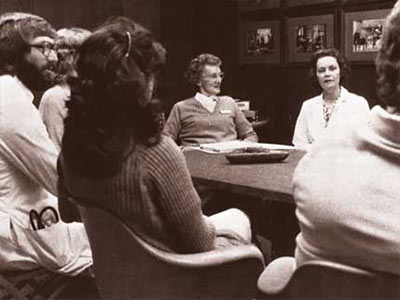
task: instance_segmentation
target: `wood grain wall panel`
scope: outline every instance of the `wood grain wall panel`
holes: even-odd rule
[[[55,28],[72,27],[82,27],[91,30],[105,21],[108,17],[123,14],[121,0],[67,0],[69,1],[61,0],[32,0],[32,11],[37,14],[47,19]]]
[[[156,37],[160,37],[160,4],[161,0],[122,0],[122,8],[124,16],[126,16],[141,24],[152,31],[156,36]]]
[[[110,17],[123,15],[123,9],[122,0],[84,0],[90,2],[90,11],[92,23],[92,28],[93,28],[101,24]]]
[[[31,12],[32,10],[32,0],[0,0],[0,14],[7,12],[19,11],[20,12]]]
[[[57,29],[68,27],[77,27],[90,28],[93,22],[92,18],[93,18],[91,10],[91,1],[82,0],[70,0],[66,1],[58,0],[33,0],[33,12],[45,18]]]

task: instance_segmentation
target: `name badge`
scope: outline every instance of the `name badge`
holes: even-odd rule
[[[220,110],[220,113],[223,114],[230,114],[231,112],[231,110]]]

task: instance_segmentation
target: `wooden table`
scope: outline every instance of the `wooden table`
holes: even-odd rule
[[[293,203],[292,190],[292,178],[294,170],[298,163],[305,153],[305,152],[297,150],[287,150],[290,152],[289,156],[285,161],[277,163],[247,164],[232,164],[226,159],[225,154],[213,154],[207,153],[197,150],[186,150],[184,152],[190,173],[195,184],[200,184],[216,189],[225,190],[245,195],[253,196],[264,199],[289,203]]]

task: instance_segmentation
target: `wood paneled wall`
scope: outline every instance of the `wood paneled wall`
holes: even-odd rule
[[[206,52],[214,53],[223,59],[223,69],[226,74],[222,88],[224,94],[230,95],[235,98],[247,99],[251,101],[252,109],[257,109],[264,115],[271,117],[272,122],[262,135],[264,141],[286,143],[291,141],[295,122],[302,102],[315,94],[308,81],[308,68],[307,64],[297,65],[284,64],[279,66],[263,65],[240,65],[238,59],[239,32],[238,27],[239,21],[244,19],[253,20],[283,19],[296,15],[314,15],[321,11],[320,5],[312,5],[304,8],[277,9],[270,11],[253,12],[244,15],[239,13],[237,0],[0,0],[0,13],[8,11],[27,11],[43,16],[57,28],[75,26],[92,29],[109,17],[115,15],[126,15],[152,29],[167,49],[167,64],[163,78],[163,86],[160,96],[164,101],[167,113],[174,103],[192,95],[193,91],[183,78],[183,74],[190,59],[199,53]],[[347,87],[352,91],[366,97],[372,107],[376,102],[375,83],[376,79],[374,65],[352,64],[352,75]],[[335,26],[336,36],[339,37],[344,9],[353,11],[392,7],[394,0],[374,1],[355,1],[353,6],[344,8],[340,0],[321,8],[335,13],[339,21]],[[335,46],[340,48],[341,39],[336,37]]]
[[[82,27],[91,30],[103,22],[109,17],[119,15],[123,15],[128,16],[151,29],[158,35],[159,33],[160,9],[160,0],[0,0],[0,14],[9,11],[17,11],[30,12],[41,16],[45,18],[57,29],[65,27]]]
[[[238,25],[241,20],[260,20],[277,19],[281,20],[282,39],[286,38],[284,20],[288,17],[314,15],[320,15],[328,12],[335,14],[335,47],[342,50],[342,22],[345,11],[355,11],[379,9],[392,7],[395,1],[389,0],[367,0],[353,1],[351,5],[344,5],[342,1],[325,2],[325,5],[312,5],[287,8],[283,6],[277,9],[251,12],[243,15],[239,13],[237,1],[231,0],[192,0],[190,6],[186,12],[182,6],[176,8],[184,18],[167,18],[166,23],[173,23],[175,28],[182,26],[191,26],[190,33],[181,34],[178,39],[180,45],[188,44],[192,49],[186,49],[179,47],[173,47],[173,56],[178,57],[177,66],[184,66],[183,60],[189,61],[191,57],[203,52],[211,52],[221,57],[223,61],[223,69],[226,74],[222,88],[223,93],[238,98],[247,99],[251,101],[252,108],[258,110],[264,115],[270,116],[273,121],[263,135],[263,140],[269,142],[290,143],[296,119],[303,101],[316,94],[308,80],[309,67],[307,63],[294,65],[285,63],[277,66],[259,64],[245,65],[240,65],[238,59],[238,52],[239,36]],[[371,107],[377,103],[375,88],[376,77],[374,63],[366,64],[350,63],[352,74],[347,86],[349,90],[365,97],[369,102]],[[180,99],[173,95],[167,93],[166,98],[172,103],[190,95],[188,90],[184,90],[184,84],[181,84],[180,93],[184,93]],[[176,75],[168,79],[171,86],[179,87],[180,84]],[[286,49],[283,44],[282,54],[284,57]],[[167,42],[171,35],[167,35],[163,37]],[[173,73],[184,72],[184,67]],[[187,20],[187,15],[192,15],[191,20]]]

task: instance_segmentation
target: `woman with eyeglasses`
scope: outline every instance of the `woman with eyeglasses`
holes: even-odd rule
[[[201,144],[235,140],[239,139],[249,141],[258,142],[258,137],[251,125],[230,96],[218,96],[221,89],[221,85],[224,75],[221,71],[221,59],[211,54],[200,54],[191,61],[187,70],[186,77],[191,84],[195,85],[198,91],[193,97],[179,102],[174,105],[166,122],[163,133],[171,137],[179,145],[184,146],[197,145]]]
[[[43,95],[39,107],[40,113],[47,130],[50,138],[53,142],[59,151],[61,148],[61,143],[64,130],[64,120],[67,114],[66,100],[68,101],[71,93],[70,88],[67,82],[68,78],[76,75],[74,63],[76,50],[90,34],[90,31],[80,28],[64,28],[57,31],[57,35],[55,39],[55,48],[57,51],[58,58],[57,69],[57,75],[55,78],[56,85],[47,90]]]

